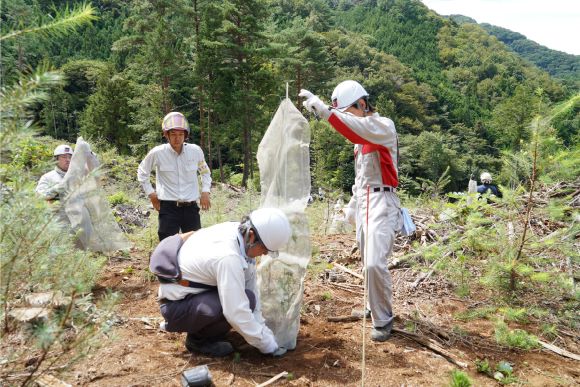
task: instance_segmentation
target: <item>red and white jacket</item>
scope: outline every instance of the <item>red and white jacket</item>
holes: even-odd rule
[[[367,184],[372,188],[388,186],[394,188],[398,186],[398,163],[397,150],[398,144],[396,128],[392,120],[381,116],[377,113],[364,117],[359,117],[352,114],[331,110],[328,119],[329,123],[340,133],[355,145],[355,185],[356,193],[366,192]]]

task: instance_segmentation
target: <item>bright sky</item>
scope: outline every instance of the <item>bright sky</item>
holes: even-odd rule
[[[471,17],[479,23],[487,23],[508,29],[523,34],[529,39],[534,41],[551,49],[562,51],[571,54],[580,55],[580,0],[421,0],[425,5],[441,15],[459,14]]]

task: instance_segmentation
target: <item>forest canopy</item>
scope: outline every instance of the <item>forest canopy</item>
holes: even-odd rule
[[[256,148],[289,83],[289,97],[301,108],[297,95],[301,88],[309,89],[327,101],[335,84],[351,78],[364,84],[377,111],[395,121],[401,144],[400,174],[403,188],[414,194],[420,192],[419,179],[437,180],[446,170],[451,180],[446,190],[464,190],[470,175],[486,170],[499,174],[503,152],[518,152],[530,141],[530,121],[548,107],[567,101],[578,93],[578,83],[569,81],[578,73],[564,73],[553,66],[569,66],[558,59],[542,65],[505,43],[522,41],[517,34],[441,17],[416,0],[349,1],[317,0],[231,0],[220,2],[193,0],[95,0],[90,3],[98,12],[95,22],[78,27],[78,34],[51,37],[49,44],[36,38],[2,41],[2,77],[4,84],[41,65],[61,71],[66,82],[54,86],[47,101],[37,104],[34,111],[41,133],[73,143],[78,135],[115,149],[118,153],[141,156],[161,141],[160,120],[169,110],[183,111],[193,127],[190,140],[202,146],[217,181],[241,175],[241,184],[246,187],[256,175]],[[313,124],[312,157],[314,185],[349,192],[352,181],[352,146],[323,122]],[[2,35],[15,26],[38,27],[59,9],[81,5],[81,1],[57,0],[51,5],[31,0],[16,0],[6,4],[2,16]],[[553,122],[560,146],[578,147],[578,103],[573,104]]]

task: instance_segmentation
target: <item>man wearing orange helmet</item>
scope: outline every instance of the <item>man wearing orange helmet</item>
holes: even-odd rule
[[[150,151],[140,164],[138,170],[138,180],[153,206],[159,213],[159,220],[158,235],[160,240],[177,233],[197,230],[201,228],[199,209],[207,210],[211,207],[210,199],[211,175],[202,150],[198,145],[184,142],[191,131],[187,120],[183,114],[178,112],[171,112],[164,117],[162,124],[163,135],[167,140],[167,144],[157,146]],[[150,175],[153,168],[156,173],[156,186],[154,190],[150,182]],[[198,173],[201,177],[201,195],[198,185]]]
[[[390,336],[393,322],[392,299],[392,280],[387,264],[395,239],[395,232],[401,228],[400,202],[395,192],[398,185],[398,136],[393,121],[376,113],[368,100],[369,95],[359,82],[348,80],[337,85],[332,94],[332,107],[328,107],[316,96],[306,90],[301,90],[300,96],[306,98],[303,104],[310,111],[327,120],[337,131],[354,144],[355,166],[355,182],[353,186],[353,199],[349,205],[355,212],[358,244],[365,263],[368,282],[368,302],[374,326],[371,336],[372,341],[386,341]]]

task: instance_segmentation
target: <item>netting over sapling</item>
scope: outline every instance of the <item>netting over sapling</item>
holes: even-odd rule
[[[68,170],[63,181],[65,196],[63,201],[64,211],[79,241],[86,250],[108,252],[118,250],[128,249],[130,245],[113,217],[108,201],[104,198],[104,193],[98,185],[98,176],[93,172],[99,163],[95,155],[91,152],[89,144],[81,138],[79,138]]]
[[[292,236],[287,246],[275,260],[268,256],[263,257],[258,268],[258,276],[262,313],[268,326],[273,332],[279,345],[291,349],[295,348],[298,333],[306,270],[311,254],[310,236],[307,217],[304,213],[310,193],[310,160],[309,155],[310,129],[307,121],[287,97],[280,105],[267,130],[258,148],[257,158],[260,171],[261,189],[261,207],[277,207],[284,211],[289,218],[292,228]]]

